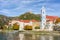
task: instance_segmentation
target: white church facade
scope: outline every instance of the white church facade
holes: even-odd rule
[[[41,11],[41,21],[40,25],[41,23],[40,27],[42,31],[53,31],[53,28],[55,20],[59,17],[55,16],[47,16],[46,14],[46,10],[43,6],[42,8]]]
[[[43,31],[46,26],[46,13],[44,12],[46,12],[44,7],[42,7],[41,12],[41,21],[40,25],[41,23],[40,29],[41,27],[41,31],[42,29]]]
[[[41,27],[40,25],[42,32],[43,30],[46,31],[53,31],[53,25],[52,21],[47,22],[46,15],[46,11],[44,7],[42,7],[41,12]]]

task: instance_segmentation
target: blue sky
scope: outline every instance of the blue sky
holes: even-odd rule
[[[42,6],[45,5],[46,11],[47,16],[48,15],[52,15],[59,16],[60,18],[60,0],[0,0],[0,14],[2,14],[8,16],[18,16],[26,12],[31,11],[36,14],[40,14],[40,11]]]

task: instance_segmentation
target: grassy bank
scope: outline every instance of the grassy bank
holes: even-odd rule
[[[29,34],[33,34],[44,35],[60,35],[60,32],[58,31],[31,31],[33,30],[30,31],[26,30],[22,31],[16,30],[4,30],[0,31],[1,32],[16,32]]]
[[[34,34],[45,35],[60,35],[60,32],[58,31],[20,31],[22,32],[30,34]]]

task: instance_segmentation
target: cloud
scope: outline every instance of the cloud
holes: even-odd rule
[[[5,9],[1,10],[0,11],[1,13],[10,14],[10,11]]]
[[[12,11],[13,10],[2,9],[1,11],[0,9],[0,14],[2,14],[8,16],[15,16],[19,15],[18,12]]]
[[[51,11],[55,11],[55,9],[51,8],[46,8],[46,10]]]
[[[1,4],[2,8],[7,9],[16,9],[14,10],[19,9],[20,9],[29,5],[32,5],[33,3],[45,1],[46,0],[36,0],[38,1],[34,0],[0,0],[0,4],[1,2],[0,6]]]
[[[21,9],[25,10],[34,9],[32,10],[36,9],[39,9],[41,5],[42,7],[43,3],[45,0],[36,0],[38,1],[34,0],[22,0],[20,3],[20,5],[14,9],[12,10],[23,10]],[[36,8],[37,7],[39,8]]]
[[[53,14],[50,15],[53,15],[55,13],[59,13],[58,12],[60,13],[60,8],[59,10],[60,6],[60,2],[59,4],[58,1],[55,3],[56,0],[0,0],[0,13],[7,15],[13,16],[16,15],[15,16],[23,13],[31,10],[32,11],[35,13],[35,12],[38,13],[39,13],[42,6],[45,5],[47,13],[53,13]],[[14,13],[15,13],[16,14],[14,14]]]

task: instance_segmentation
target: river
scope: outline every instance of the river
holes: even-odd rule
[[[16,32],[18,33],[9,33],[11,32],[6,33],[0,32],[0,40],[60,40],[60,36],[56,36],[48,35],[38,35],[34,34],[22,33]]]

